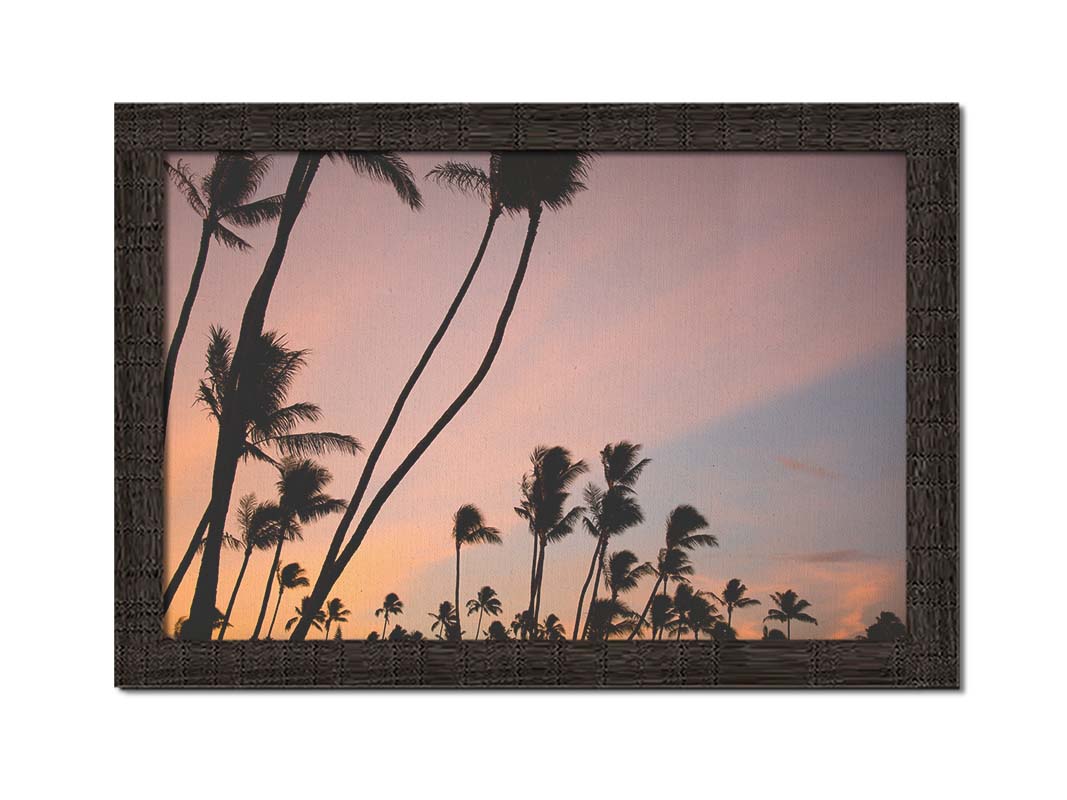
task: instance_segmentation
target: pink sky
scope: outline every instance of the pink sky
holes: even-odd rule
[[[530,451],[538,444],[563,445],[595,467],[588,477],[600,483],[598,452],[608,441],[639,441],[653,462],[637,489],[648,520],[612,543],[654,560],[669,508],[687,502],[704,512],[721,547],[695,553],[697,588],[718,591],[729,578],[740,577],[764,606],[734,615],[741,636],[758,636],[770,592],[792,588],[811,601],[820,627],[794,625],[793,636],[856,636],[883,609],[904,616],[904,390],[905,281],[904,158],[896,155],[605,154],[594,162],[588,187],[570,209],[544,216],[522,294],[495,365],[481,388],[396,491],[334,592],[353,610],[345,637],[366,636],[385,592],[397,591],[408,609],[400,624],[429,632],[429,613],[452,594],[451,515],[460,504],[474,502],[503,534],[505,545],[464,550],[463,599],[488,582],[503,597],[505,625],[523,605],[531,539],[513,510]],[[313,351],[289,399],[321,404],[325,419],[315,428],[351,433],[369,447],[469,265],[485,224],[482,205],[420,180],[426,208],[412,213],[385,188],[324,161],[292,237],[267,316],[267,328],[286,333],[291,346]],[[273,238],[273,226],[244,233],[256,250],[243,256],[214,245],[177,368],[167,452],[168,577],[206,505],[216,428],[192,401],[211,323],[235,329]],[[375,474],[375,489],[470,377],[487,344],[521,247],[526,221],[503,218],[464,306],[413,396]],[[543,611],[557,613],[569,630],[594,542],[579,531],[547,553]],[[167,238],[169,331],[185,292],[199,237],[199,221],[177,194],[168,192]],[[270,558],[254,555],[234,612],[232,638],[248,636],[254,623]],[[304,541],[286,545],[283,561],[297,560],[314,576],[337,520],[307,526]],[[333,456],[322,459],[335,476],[330,493],[350,498],[364,458]],[[272,497],[275,477],[268,466],[241,465],[234,493]],[[279,154],[262,194],[282,192],[293,157]],[[218,605],[225,606],[241,556],[225,553]],[[407,156],[418,177],[448,155],[423,153]],[[189,611],[192,576],[176,597],[168,623]],[[181,155],[201,175],[210,168],[210,155]],[[286,596],[278,619],[283,623],[300,597]],[[650,586],[628,598],[640,609]],[[484,166],[486,155],[460,155]]]

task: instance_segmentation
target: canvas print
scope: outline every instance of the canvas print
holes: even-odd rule
[[[888,153],[500,153],[166,153],[165,563],[163,632],[179,639],[628,641],[826,639],[894,640],[905,636],[905,155]]]

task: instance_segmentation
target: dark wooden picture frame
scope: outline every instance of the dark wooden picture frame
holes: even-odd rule
[[[867,687],[956,688],[960,680],[959,432],[959,107],[951,104],[877,105],[151,105],[117,105],[115,136],[115,684],[124,687]],[[555,642],[174,641],[162,633],[163,523],[162,381],[164,354],[164,152],[232,150],[347,150],[415,151],[560,150],[623,151],[892,151],[906,154],[907,294],[907,639],[890,643],[838,640],[783,641]]]

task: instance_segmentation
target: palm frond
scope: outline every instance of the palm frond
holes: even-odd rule
[[[488,202],[490,197],[490,179],[484,170],[469,163],[450,160],[437,165],[427,173],[426,178],[434,181],[438,184],[459,192],[477,197],[484,202]]]
[[[390,183],[401,200],[414,210],[421,209],[422,199],[409,165],[399,156],[391,152],[376,153],[359,151],[335,151],[328,154],[331,159],[342,159],[358,174],[362,174],[375,180]]]
[[[174,166],[164,160],[164,167],[168,176],[177,189],[182,193],[190,207],[202,218],[207,217],[208,211],[195,186],[195,177],[190,168],[179,159]]]
[[[269,197],[230,209],[223,214],[222,218],[235,225],[242,227],[255,227],[277,218],[281,213],[284,204],[285,194]]]
[[[284,456],[320,456],[332,453],[340,453],[354,456],[361,452],[363,448],[358,440],[348,435],[331,432],[311,432],[298,434],[289,434],[277,436],[270,440]]]
[[[232,249],[238,250],[240,252],[246,252],[251,249],[251,245],[235,233],[220,223],[216,223],[212,230],[212,234],[215,239],[222,244]]]

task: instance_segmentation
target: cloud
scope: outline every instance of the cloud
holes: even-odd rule
[[[867,560],[867,556],[861,551],[852,549],[837,550],[825,551],[789,557],[802,563],[816,564],[823,563],[841,563],[862,561]]]
[[[828,479],[835,479],[842,476],[838,473],[814,464],[804,462],[784,456],[780,456],[776,458],[777,463],[791,470],[821,478]]]

